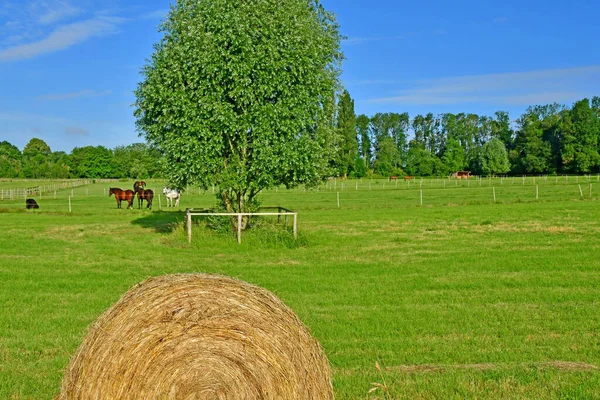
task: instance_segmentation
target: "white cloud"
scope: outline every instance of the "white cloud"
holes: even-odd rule
[[[36,100],[43,100],[52,101],[67,100],[76,98],[89,97],[99,97],[108,95],[112,94],[112,90],[106,90],[102,92],[98,92],[91,90],[82,90],[84,91],[65,93],[59,94],[55,94],[43,95],[36,97]]]
[[[43,39],[30,43],[13,46],[0,51],[0,62],[14,61],[33,58],[37,56],[66,49],[94,37],[104,36],[116,33],[119,25],[123,23],[126,19],[115,17],[100,16],[88,20],[60,26]]]
[[[38,22],[43,25],[49,25],[70,17],[80,14],[81,10],[71,5],[65,1],[53,1],[49,2],[45,1],[38,1],[31,4],[30,8],[33,14],[35,15]]]
[[[486,103],[510,105],[519,105],[542,104],[554,102],[570,102],[591,95],[590,91],[600,91],[600,64],[591,66],[509,73],[450,77],[417,81],[413,86],[399,91],[398,95],[394,96],[370,99],[368,102],[410,105],[442,105],[468,103]]]

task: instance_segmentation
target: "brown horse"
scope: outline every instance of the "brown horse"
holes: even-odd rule
[[[146,182],[144,181],[136,181],[133,186],[133,191],[137,193],[140,188],[143,189],[145,189],[146,185]]]
[[[152,207],[152,203],[154,195],[153,191],[149,189],[147,190],[140,188],[137,190],[138,204],[138,208],[141,208],[142,203],[143,205],[143,200],[146,200],[147,204],[147,208],[151,209]]]
[[[128,202],[128,209],[132,207],[134,196],[135,198],[135,193],[131,190],[127,190],[123,191],[122,189],[118,188],[109,188],[109,197],[113,195],[114,194],[119,210],[121,207],[121,201],[125,200],[126,201]]]

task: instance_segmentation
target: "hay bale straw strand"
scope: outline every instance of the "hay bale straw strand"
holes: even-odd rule
[[[223,276],[200,274],[177,274],[148,279],[130,290],[95,322],[68,366],[58,399],[329,399],[333,399],[330,366],[320,346],[293,311],[267,290],[244,282]]]

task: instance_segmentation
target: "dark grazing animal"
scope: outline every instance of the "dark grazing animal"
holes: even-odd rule
[[[123,191],[122,189],[118,188],[109,188],[109,197],[114,194],[119,210],[121,207],[121,201],[125,200],[126,201],[128,202],[128,209],[132,207],[134,196],[135,198],[135,193],[131,190],[127,190]]]
[[[152,207],[152,203],[154,195],[153,191],[149,189],[145,190],[145,189],[140,188],[137,190],[138,204],[138,208],[141,208],[142,203],[143,205],[143,200],[146,200],[147,204],[147,208],[151,209]]]
[[[27,198],[29,199],[26,199],[26,209],[38,209],[39,207],[39,206],[35,200],[31,198]]]

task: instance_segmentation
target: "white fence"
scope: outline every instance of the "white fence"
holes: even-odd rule
[[[41,199],[42,193],[50,193],[62,190],[71,189],[91,184],[94,181],[90,179],[82,179],[78,180],[73,180],[53,182],[47,184],[22,188],[18,188],[0,189],[0,200],[11,200],[39,196]],[[101,182],[118,181],[116,180],[102,179],[102,180],[99,179],[94,182]]]
[[[241,244],[242,218],[244,216],[277,216],[279,223],[281,216],[284,216],[286,227],[287,225],[287,219],[289,215],[293,216],[293,233],[294,239],[297,239],[297,213],[282,207],[261,207],[258,212],[252,213],[224,213],[212,212],[212,209],[203,209],[199,210],[186,208],[186,223],[188,238],[188,242],[191,243],[192,233],[192,216],[226,216],[231,217],[238,216],[237,234],[238,244]],[[260,210],[277,210],[277,212],[261,212]]]

